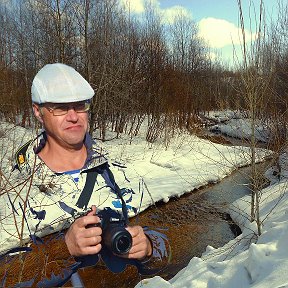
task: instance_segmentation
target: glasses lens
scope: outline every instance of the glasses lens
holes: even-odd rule
[[[73,107],[76,112],[79,113],[88,111],[90,107],[90,103],[86,102],[77,102],[79,103],[75,103],[75,105]]]
[[[82,102],[77,102],[72,104],[62,105],[56,105],[52,107],[47,107],[48,110],[53,113],[54,116],[61,116],[67,114],[69,109],[74,109],[75,112],[80,113],[87,112],[90,108],[90,103],[88,102],[84,102],[84,101]]]
[[[53,111],[53,115],[58,116],[64,115],[67,114],[69,107],[70,106],[62,105],[61,106],[57,106],[51,107],[52,111]]]

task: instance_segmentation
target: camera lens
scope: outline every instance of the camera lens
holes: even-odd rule
[[[125,254],[130,251],[131,245],[131,239],[126,235],[120,235],[117,239],[113,240],[115,241],[115,249],[118,253],[119,254]]]
[[[110,232],[108,234],[104,233],[103,238],[105,245],[110,248],[113,253],[116,254],[120,255],[128,253],[130,249],[132,246],[132,238],[130,233],[123,227],[114,227],[108,231]]]
[[[125,229],[126,225],[124,220],[120,214],[108,207],[107,207],[97,213],[100,219],[101,217],[102,237],[102,244],[109,249],[112,253],[120,255],[128,253],[132,245],[132,237],[130,233]]]

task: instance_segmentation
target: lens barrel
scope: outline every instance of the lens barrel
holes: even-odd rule
[[[128,253],[132,246],[132,239],[131,235],[125,228],[120,226],[114,226],[113,228],[111,224],[108,230],[104,231],[103,232],[103,240],[105,245],[115,254],[122,255]]]

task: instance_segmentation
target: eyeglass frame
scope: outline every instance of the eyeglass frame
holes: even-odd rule
[[[91,104],[92,103],[88,100],[84,100],[84,101],[73,102],[67,103],[47,103],[39,104],[37,105],[41,108],[46,108],[49,112],[53,114],[53,116],[62,116],[67,115],[69,110],[72,109],[77,113],[85,113],[89,111]],[[83,111],[78,111],[76,110],[74,105],[77,105],[77,103],[84,103],[85,107]],[[65,107],[65,106],[67,107],[65,111],[64,109],[63,112],[57,113],[55,115],[55,110],[60,107]],[[53,105],[52,107],[48,105],[50,104],[54,104]],[[46,106],[47,104],[48,106]]]

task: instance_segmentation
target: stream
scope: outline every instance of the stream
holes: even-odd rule
[[[172,199],[167,203],[156,203],[156,207],[151,207],[136,217],[131,219],[130,223],[145,226],[166,228],[165,233],[169,239],[172,251],[172,260],[158,275],[167,280],[171,279],[175,275],[183,268],[187,266],[191,258],[195,256],[200,257],[208,245],[218,248],[237,236],[241,231],[231,220],[229,215],[223,212],[223,207],[241,197],[245,195],[249,194],[249,183],[250,167],[245,167],[239,169],[227,177],[217,184],[211,185],[194,191],[179,198]],[[103,265],[96,265],[98,266],[85,268],[79,272],[85,287],[103,287],[107,288],[122,287],[134,287],[141,279],[135,267],[129,266],[124,272],[116,274],[111,272]],[[267,163],[262,163],[257,165],[258,170],[266,169]]]

